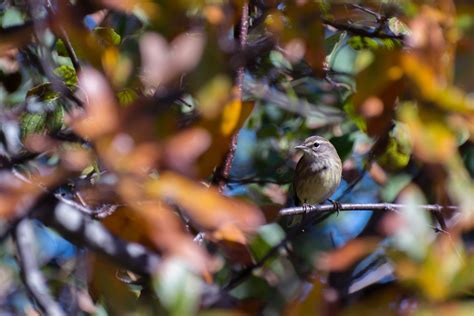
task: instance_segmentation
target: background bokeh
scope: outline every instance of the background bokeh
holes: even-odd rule
[[[472,74],[474,43],[474,5],[469,1],[441,0],[333,1],[191,0],[159,1],[61,0],[21,1],[0,0],[0,314],[129,315],[376,315],[471,315],[474,308],[474,78]],[[404,206],[335,212],[322,222],[302,227],[299,231],[289,230],[279,212],[292,206],[291,187],[293,171],[299,157],[294,147],[315,133],[331,140],[343,161],[343,182],[332,198],[343,204],[398,203]]]

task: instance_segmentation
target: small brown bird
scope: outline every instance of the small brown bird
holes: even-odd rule
[[[303,151],[303,155],[298,162],[295,172],[293,183],[296,205],[310,205],[322,203],[329,198],[336,190],[340,183],[342,175],[342,165],[341,160],[334,146],[329,141],[322,137],[318,136],[311,136],[306,139],[303,144],[295,147],[295,148]]]

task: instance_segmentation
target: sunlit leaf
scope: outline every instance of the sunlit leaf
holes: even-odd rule
[[[93,30],[95,36],[98,38],[101,45],[106,46],[104,47],[111,46],[116,46],[120,44],[121,40],[121,38],[119,34],[117,34],[113,28],[105,27],[98,27]]]
[[[408,77],[413,81],[422,98],[437,105],[444,110],[453,111],[457,111],[461,113],[468,113],[473,115],[474,111],[474,99],[468,96],[456,87],[448,85],[448,86],[438,81],[436,77],[436,73],[431,69],[422,61],[418,60],[412,55],[404,54],[402,60],[401,59],[403,68]]]
[[[377,41],[371,38],[367,37],[357,36],[353,36],[348,40],[348,44],[355,50],[366,49],[374,49],[378,47],[379,45]]]
[[[47,113],[46,124],[48,131],[53,133],[58,131],[62,128],[64,120],[64,116],[65,114],[63,106],[61,104],[57,104],[54,110],[52,111]]]
[[[413,148],[414,154],[424,161],[431,162],[445,162],[455,153],[456,149],[455,135],[453,131],[446,122],[443,122],[444,118],[441,113],[435,110],[420,108],[415,104],[411,103],[405,103],[399,110],[399,117],[406,125],[410,136],[410,140],[413,144]]]
[[[130,104],[135,101],[138,96],[138,94],[132,89],[126,89],[122,90],[117,93],[117,97],[120,104],[121,105],[125,106]]]
[[[22,117],[20,124],[20,130],[21,138],[25,138],[28,135],[34,133],[44,133],[46,130],[46,118],[47,114],[44,112],[39,113],[25,113]]]
[[[53,101],[59,98],[60,95],[59,92],[55,91],[52,86],[51,83],[44,83],[36,86],[27,91],[26,97],[37,97],[39,100],[44,101]]]
[[[65,65],[60,66],[55,69],[54,68],[54,73],[62,79],[65,84],[69,87],[71,87],[77,85],[77,77],[75,69],[73,67]]]
[[[258,208],[242,201],[225,197],[221,195],[213,188],[207,188],[202,185],[172,173],[162,173],[158,180],[152,180],[147,185],[148,194],[169,200],[183,208],[195,223],[204,229],[213,230],[218,228],[223,225],[231,223],[245,232],[252,232],[263,223],[263,217]],[[197,197],[200,203],[195,202]]]
[[[118,126],[118,119],[117,106],[114,95],[104,77],[98,72],[90,68],[85,68],[79,75],[79,86],[85,95],[85,113],[77,115],[73,122],[71,122],[73,127],[81,136],[93,139],[114,131]]]
[[[412,146],[409,133],[406,127],[400,123],[398,123],[395,128],[391,131],[389,136],[388,143],[383,154],[379,155],[377,158],[377,163],[383,168],[388,171],[396,171],[401,169],[407,166],[410,160],[412,150]]]

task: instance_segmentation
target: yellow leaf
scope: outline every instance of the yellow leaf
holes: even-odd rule
[[[450,85],[444,85],[438,82],[435,75],[436,75],[432,69],[412,55],[404,54],[401,59],[401,64],[407,76],[413,81],[418,92],[425,100],[438,105],[442,109],[464,113],[474,114],[474,99],[465,95],[460,89]]]
[[[221,133],[224,135],[231,135],[235,129],[237,125],[238,121],[240,117],[242,106],[240,99],[232,99],[229,103],[225,105],[222,112],[221,129]]]
[[[203,116],[208,119],[216,118],[221,112],[223,108],[232,97],[232,85],[231,81],[226,75],[219,74],[207,82],[200,90],[197,95],[198,105],[199,103],[199,109]]]
[[[439,113],[433,109],[418,108],[414,103],[406,102],[400,107],[399,116],[402,121],[406,124],[414,146],[414,153],[417,157],[426,162],[437,163],[445,163],[453,156],[456,151],[456,141],[454,132],[448,126],[442,113]]]

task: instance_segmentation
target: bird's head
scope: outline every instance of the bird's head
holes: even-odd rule
[[[295,147],[295,149],[303,151],[305,155],[308,155],[312,157],[322,157],[332,155],[335,153],[337,154],[336,150],[332,144],[326,139],[320,136],[311,136],[306,139],[302,144]]]

